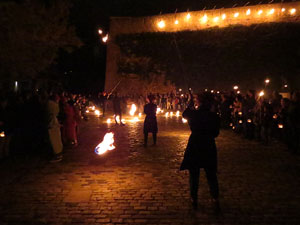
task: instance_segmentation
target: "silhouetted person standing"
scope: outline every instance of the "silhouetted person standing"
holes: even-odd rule
[[[187,119],[192,133],[189,138],[188,144],[185,152],[183,161],[179,170],[189,170],[190,178],[190,192],[194,209],[197,209],[198,205],[198,189],[199,185],[200,167],[205,170],[209,186],[212,199],[215,205],[216,212],[220,210],[218,198],[219,196],[219,191],[217,175],[217,151],[215,141],[215,137],[219,136],[220,120],[218,115],[210,111],[212,101],[209,95],[203,95],[198,95],[199,105],[198,111],[194,109],[191,104],[183,113],[183,118]]]
[[[156,117],[157,105],[153,103],[155,99],[154,96],[148,96],[149,103],[144,106],[144,112],[146,115],[144,123],[144,146],[147,147],[148,139],[148,133],[152,133],[153,139],[153,145],[156,145],[157,133],[158,132],[157,121]]]

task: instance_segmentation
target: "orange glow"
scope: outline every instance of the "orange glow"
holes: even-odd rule
[[[176,113],[176,117],[179,117],[180,116],[180,112],[178,110]]]
[[[111,119],[107,119],[106,123],[107,122],[109,124],[112,122]]]
[[[131,107],[130,112],[129,112],[131,116],[134,116],[135,112],[136,112],[137,108],[135,104],[132,104]]]
[[[165,23],[162,19],[159,23],[158,21],[158,24],[157,24],[160,29],[161,27],[161,29],[165,27]]]
[[[247,120],[248,123],[252,123],[252,120],[250,119]]]
[[[258,15],[261,15],[263,12],[263,10],[259,10],[258,13]]]
[[[188,13],[186,17],[186,18],[188,21],[191,17],[190,13]]]
[[[96,116],[100,116],[100,111],[99,110],[95,110],[95,114]]]
[[[238,112],[238,115],[242,115],[242,112]]]
[[[134,117],[131,121],[132,122],[138,122],[139,121],[138,117]]]
[[[287,10],[284,8],[282,8],[281,11],[284,12]]]
[[[282,129],[284,127],[283,124],[278,124],[278,128]]]
[[[205,14],[201,19],[201,21],[202,23],[206,23],[208,19],[207,15]]]
[[[214,20],[214,22],[218,22],[219,21],[219,17],[215,17]]]
[[[242,124],[244,122],[241,120],[239,120],[239,123]]]
[[[102,40],[105,44],[107,42],[108,38],[108,34],[102,38]]]
[[[292,14],[295,14],[296,13],[296,9],[294,8],[290,10],[291,15]]]
[[[271,9],[268,13],[269,15],[274,14],[275,10],[273,9]]]
[[[182,117],[182,122],[185,123],[187,123],[187,120],[183,118]]]
[[[239,15],[239,13],[237,11],[235,14],[234,12],[234,16],[236,19]]]
[[[5,132],[4,131],[0,133],[0,137],[3,138],[5,137]]]
[[[169,117],[169,112],[166,112],[165,115],[165,117]]]
[[[226,18],[226,14],[223,14],[222,16],[222,20],[225,20]]]
[[[100,35],[104,33],[103,32],[101,29],[98,29],[98,32]]]
[[[175,25],[179,24],[179,21],[177,20],[176,19],[174,23]]]
[[[114,150],[115,149],[114,142],[114,135],[111,131],[110,133],[106,133],[102,142],[96,146],[95,151],[96,154],[101,155],[108,151]]]
[[[246,13],[246,15],[250,15],[251,14],[251,10],[249,8]]]

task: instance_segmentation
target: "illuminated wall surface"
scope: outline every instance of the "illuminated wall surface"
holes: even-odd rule
[[[148,32],[167,32],[192,31],[201,30],[214,27],[218,27],[222,28],[232,25],[241,25],[248,26],[254,24],[259,24],[273,22],[300,22],[300,2],[290,2],[292,3],[269,4],[253,6],[240,7],[224,9],[208,10],[178,13],[168,14],[156,16],[136,18],[111,18],[108,48],[107,51],[107,60],[106,79],[105,90],[110,90],[119,80],[117,73],[117,60],[120,54],[118,47],[114,42],[114,36],[121,34],[139,33]]]

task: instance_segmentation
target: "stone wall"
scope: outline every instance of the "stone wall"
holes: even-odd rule
[[[192,31],[200,30],[215,27],[226,27],[232,25],[241,25],[248,26],[254,24],[259,24],[273,22],[300,22],[300,2],[290,2],[292,3],[269,4],[223,9],[209,10],[178,13],[168,14],[155,16],[135,18],[127,17],[115,17],[111,18],[110,24],[109,39],[107,47],[106,77],[105,84],[105,90],[109,92],[120,80],[117,63],[120,56],[120,49],[115,43],[115,37],[120,34],[125,34],[151,32],[167,32]]]

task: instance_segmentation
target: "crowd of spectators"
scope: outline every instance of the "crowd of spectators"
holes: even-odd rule
[[[85,115],[85,111],[88,101],[85,96],[68,93],[63,92],[59,94],[42,91],[36,91],[32,92],[11,92],[1,95],[0,102],[0,131],[1,135],[0,142],[0,159],[9,155],[18,156],[38,153],[48,155],[53,162],[62,160],[62,151],[63,147],[75,147],[78,143],[77,136],[78,130],[78,126],[81,120]]]

